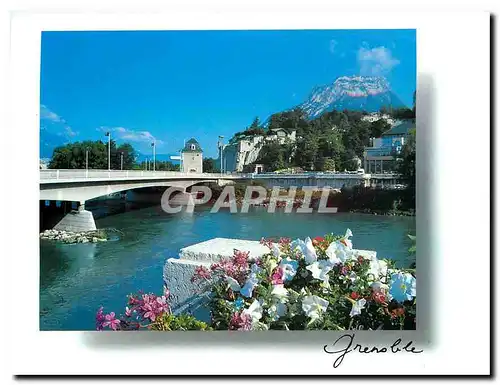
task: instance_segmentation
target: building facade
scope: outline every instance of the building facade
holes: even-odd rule
[[[397,158],[401,151],[409,131],[415,127],[415,123],[411,121],[398,121],[387,131],[382,133],[381,137],[372,139],[371,147],[366,147],[364,153],[364,167],[365,173],[376,174],[395,171],[397,164]]]
[[[278,128],[274,129],[271,129],[268,135],[262,135],[244,136],[240,137],[236,140],[233,139],[230,143],[224,146],[222,154],[222,167],[225,172],[242,172],[245,165],[254,163],[258,158],[262,146],[267,142],[277,141],[278,143],[283,144],[287,141],[294,143],[296,142],[296,130],[289,130],[282,128]],[[262,168],[258,169],[262,172]]]
[[[181,152],[181,171],[188,173],[203,173],[203,152],[198,142],[193,138],[192,138],[186,142],[184,147]]]

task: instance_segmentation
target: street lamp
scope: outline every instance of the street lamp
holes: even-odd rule
[[[88,161],[89,147],[86,147],[86,170],[88,170]]]
[[[220,135],[218,137],[218,144],[220,160],[220,164],[221,174],[223,173],[223,140],[224,136]]]
[[[86,147],[86,173],[88,176],[88,159],[89,147]]]
[[[110,152],[111,139],[111,135],[109,131],[104,135],[108,137],[108,171],[112,170],[111,169]]]
[[[121,170],[123,170],[123,152],[121,152]]]
[[[153,171],[155,171],[155,142],[154,140],[151,144],[151,145],[153,149]]]

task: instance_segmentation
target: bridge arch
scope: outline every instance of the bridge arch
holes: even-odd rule
[[[65,183],[59,184],[50,184],[45,186],[41,185],[39,200],[74,201],[84,204],[86,201],[111,194],[140,188],[155,187],[176,187],[185,192],[187,188],[200,183],[217,183],[220,181],[213,179],[202,179],[200,180],[157,181],[143,182],[145,181],[132,182],[109,183],[86,185],[82,185],[83,183],[70,184]]]

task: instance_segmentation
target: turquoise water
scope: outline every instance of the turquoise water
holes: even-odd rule
[[[236,238],[258,240],[262,237],[301,237],[323,235],[330,232],[343,234],[348,227],[354,232],[353,243],[355,248],[377,250],[379,257],[391,258],[403,264],[408,264],[407,251],[411,243],[406,234],[415,234],[415,217],[397,217],[342,213],[334,214],[286,214],[280,211],[270,215],[262,207],[245,214],[232,214],[224,210],[212,215],[206,208],[199,208],[192,214],[181,213],[170,215],[163,212],[158,206],[113,215],[96,220],[97,228],[116,228],[123,232],[119,239],[103,243],[66,245],[47,241],[40,241],[40,330],[94,330],[94,319],[97,308],[102,305],[106,311],[123,312],[126,301],[126,295],[141,290],[162,293],[162,270],[166,259],[177,255],[180,248],[217,237]]]

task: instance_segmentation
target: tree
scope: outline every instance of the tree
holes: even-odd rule
[[[415,208],[416,190],[416,129],[411,129],[400,154],[397,159],[398,165],[398,172],[405,183],[407,184],[405,202],[410,208]]]
[[[71,143],[55,148],[48,168],[55,169],[85,169],[87,165],[86,161],[88,157],[88,169],[108,169],[108,144],[100,141],[87,141]],[[116,148],[116,142],[112,140],[110,144],[111,154],[111,168],[117,170],[121,168],[121,154],[123,151],[123,169],[132,169],[135,163],[135,150],[130,144],[125,143]]]
[[[307,170],[314,170],[318,159],[319,141],[319,137],[312,135],[308,135],[298,142],[294,161],[295,165],[303,168]]]
[[[273,171],[285,168],[288,166],[287,158],[285,153],[285,148],[276,141],[265,143],[259,153],[258,159],[255,163],[263,164],[266,170]]]
[[[324,157],[322,159],[322,166],[320,169],[320,170],[325,171],[335,171],[335,162],[332,158]]]
[[[380,119],[371,123],[370,130],[370,137],[377,138],[379,138],[383,132],[388,131],[391,127],[391,125],[384,119]]]
[[[220,171],[219,170],[216,166],[217,162],[216,159],[210,158],[204,158],[203,161],[203,172],[207,172],[207,173]]]
[[[120,169],[121,163],[121,156],[123,152],[123,169],[132,169],[135,163],[136,153],[133,147],[129,143],[125,143],[117,147],[116,152],[115,161],[112,168],[115,169]]]

